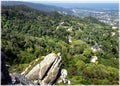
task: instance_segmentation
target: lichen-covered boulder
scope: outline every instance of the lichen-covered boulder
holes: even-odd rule
[[[50,85],[54,84],[54,83],[58,77],[59,72],[60,74],[61,63],[62,65],[62,60],[60,54],[51,53],[47,55],[47,57],[46,55],[42,61],[37,61],[40,59],[36,59],[33,63],[29,65],[30,66],[26,68],[25,71],[24,70],[21,74],[26,76],[24,77],[26,77],[34,82],[34,81],[37,82],[36,80],[38,80],[39,84],[45,84],[45,85],[49,84]]]
[[[59,59],[57,58],[52,65],[50,69],[45,77],[42,81],[42,84],[53,84],[55,80],[56,80],[58,75],[60,71],[61,63],[62,65],[61,60],[62,62],[61,58],[61,56]]]
[[[39,69],[40,67],[39,72],[39,79],[42,80],[46,74],[50,69],[52,66],[53,68],[53,64],[58,58],[58,56],[56,54],[52,53],[48,55],[47,55],[41,63],[40,62]]]

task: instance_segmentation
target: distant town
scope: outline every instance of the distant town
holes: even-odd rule
[[[72,10],[74,13],[74,15],[84,18],[85,17],[91,16],[94,17],[100,21],[110,25],[114,27],[118,27],[119,25],[119,21],[118,10],[103,9],[99,10],[95,9],[86,9],[88,8],[84,9],[85,8],[81,9],[83,8],[79,8],[77,9],[72,9]]]

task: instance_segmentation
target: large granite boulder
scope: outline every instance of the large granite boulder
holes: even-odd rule
[[[54,84],[54,83],[58,77],[59,72],[60,74],[61,63],[62,65],[62,60],[60,54],[51,53],[49,54],[46,56],[45,56],[43,60],[39,62],[36,60],[37,64],[36,65],[32,67],[32,65],[33,65],[35,64],[28,65],[30,66],[26,68],[25,71],[24,71],[20,74],[25,75],[25,77],[26,77],[34,82],[39,82],[39,84],[46,85],[50,85]]]
[[[47,74],[42,81],[42,84],[53,84],[55,80],[56,80],[58,75],[60,71],[61,63],[61,56],[59,59],[57,58],[52,65]],[[42,72],[40,72],[39,75],[42,75],[40,73]]]

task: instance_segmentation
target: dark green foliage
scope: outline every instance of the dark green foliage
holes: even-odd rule
[[[115,68],[110,67],[106,67],[103,65],[99,65],[101,64],[97,65],[91,64],[87,66],[83,71],[84,78],[88,80],[89,82],[89,80],[94,84],[107,84],[105,85],[110,84],[118,84],[117,80],[118,81],[119,80],[118,75],[119,74],[117,69]]]

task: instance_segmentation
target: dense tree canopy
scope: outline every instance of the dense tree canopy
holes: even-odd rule
[[[1,22],[2,34],[2,51],[6,54],[7,58],[7,63],[11,65],[10,71],[13,72],[15,68],[18,72],[21,72],[25,66],[35,59],[48,54],[52,52],[61,52],[62,54],[63,63],[62,68],[66,68],[68,71],[68,78],[71,80],[72,84],[118,84],[119,73],[118,72],[119,65],[118,54],[118,31],[111,28],[113,27],[106,25],[91,17],[83,19],[73,16],[62,14],[57,13],[59,12],[53,12],[49,13],[36,10],[23,5],[18,5],[14,6],[2,6],[1,16],[2,16]],[[90,62],[90,60],[95,54],[98,58],[98,64],[94,64]],[[90,48],[95,45],[99,45],[100,47],[100,51],[94,52]],[[71,38],[73,42],[69,42],[69,38]],[[115,34],[114,36],[110,33],[114,32]]]

